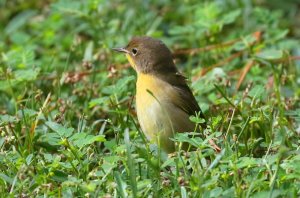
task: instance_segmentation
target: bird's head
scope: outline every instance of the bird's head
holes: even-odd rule
[[[149,37],[144,36],[142,37],[135,37],[130,41],[126,47],[116,48],[112,49],[119,52],[125,53],[127,58],[131,65],[138,73],[149,74],[156,74],[154,73],[162,74],[172,72],[177,72],[176,68],[173,61],[171,52],[163,42],[157,39]]]

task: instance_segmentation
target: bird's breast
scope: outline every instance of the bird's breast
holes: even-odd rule
[[[163,112],[163,108],[166,108],[165,102],[163,94],[163,90],[166,89],[164,83],[154,77],[150,75],[143,74],[139,74],[136,86],[136,107],[138,119],[142,129],[148,139],[154,139],[154,134],[163,129],[164,122],[166,121],[165,115]]]
[[[159,135],[160,141],[164,141],[163,146],[165,150],[174,149],[174,144],[170,139],[174,134],[175,132],[194,131],[194,124],[190,122],[189,115],[174,105],[174,100],[179,100],[178,92],[169,84],[159,79],[154,76],[145,74],[138,74],[138,77],[136,85],[136,107],[138,119],[142,129],[144,133],[149,140],[156,140]]]

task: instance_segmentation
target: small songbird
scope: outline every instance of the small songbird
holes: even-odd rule
[[[115,51],[126,53],[125,54],[128,60],[131,65],[137,73],[136,92],[136,108],[138,120],[144,133],[149,140],[158,144],[165,152],[169,153],[174,152],[175,148],[174,142],[170,139],[178,132],[189,132],[200,131],[196,126],[189,118],[192,115],[200,115],[201,118],[205,118],[195,98],[186,82],[186,78],[179,73],[173,61],[172,53],[162,41],[149,37],[134,37],[126,47],[118,48],[114,48]],[[203,130],[206,125],[205,123],[201,124]]]

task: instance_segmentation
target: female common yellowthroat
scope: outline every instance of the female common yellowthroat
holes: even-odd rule
[[[126,53],[125,54],[128,60],[137,73],[136,92],[136,106],[137,116],[143,132],[150,141],[155,142],[165,151],[168,153],[173,152],[175,149],[174,141],[170,140],[176,132],[188,132],[199,131],[196,127],[195,123],[191,122],[189,118],[192,115],[200,114],[200,117],[205,118],[191,91],[186,82],[186,78],[179,73],[173,61],[171,52],[162,41],[149,37],[134,37],[126,47],[118,48],[114,48],[115,51]],[[205,128],[205,123],[201,125]]]

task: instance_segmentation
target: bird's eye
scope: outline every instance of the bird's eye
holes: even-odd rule
[[[138,50],[135,48],[132,49],[132,54],[135,55],[137,54]]]

